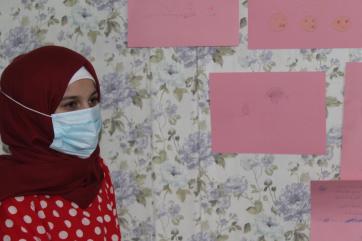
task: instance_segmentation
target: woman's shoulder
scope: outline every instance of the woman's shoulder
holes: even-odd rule
[[[109,169],[106,163],[103,158],[99,158],[99,164],[102,170],[107,173],[108,176],[109,174]]]
[[[48,206],[48,203],[53,203],[57,206],[61,208],[66,204],[70,207],[78,208],[78,205],[63,198],[56,195],[52,196],[39,194],[41,195],[30,195],[11,197],[4,200],[0,201],[0,210],[3,211],[6,209],[15,210],[14,206],[15,207],[22,208],[27,208],[31,210],[35,211],[38,205],[42,209]],[[99,163],[104,175],[104,180],[101,184],[100,189],[100,193],[102,193],[101,189],[105,186],[108,190],[111,186],[110,179],[110,172],[104,160],[100,157]],[[15,212],[17,211],[12,211]]]
[[[113,185],[112,183],[110,171],[107,165],[103,159],[101,158],[100,157],[99,162],[100,165],[104,175],[104,180],[101,186],[101,188],[104,188],[112,194],[113,194]]]

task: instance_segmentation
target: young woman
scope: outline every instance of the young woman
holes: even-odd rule
[[[0,135],[2,140],[9,148],[10,154],[0,156],[0,241],[59,240],[106,240],[117,241],[121,239],[116,210],[115,197],[108,169],[99,155],[98,143],[100,130],[102,125],[99,105],[100,97],[99,83],[95,71],[90,62],[81,55],[64,47],[45,46],[19,56],[2,72],[0,83]]]

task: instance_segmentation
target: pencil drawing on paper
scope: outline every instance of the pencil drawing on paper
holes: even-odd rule
[[[272,87],[274,88],[270,88],[266,93],[266,98],[268,98],[273,104],[277,104],[284,100],[288,98],[288,97],[285,93],[282,88],[278,87]]]
[[[240,115],[241,117],[245,117],[250,115],[250,109],[249,104],[244,103],[241,108],[241,112]]]

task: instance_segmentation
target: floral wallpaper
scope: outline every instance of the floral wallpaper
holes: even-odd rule
[[[362,51],[358,49],[304,49],[282,50],[247,50],[247,0],[240,0],[240,44],[236,47],[211,48],[207,47],[181,48],[127,48],[127,0],[2,0],[0,4],[0,72],[17,55],[43,45],[52,44],[65,46],[80,52],[93,62],[101,81],[103,122],[103,130],[101,142],[102,155],[111,169],[117,196],[119,218],[124,241],[260,241],[309,241],[310,229],[310,180],[338,179],[339,175],[344,75],[345,62],[362,60]],[[321,156],[309,155],[213,154],[211,150],[210,116],[208,90],[208,72],[220,71],[317,71],[327,72],[327,153]]]

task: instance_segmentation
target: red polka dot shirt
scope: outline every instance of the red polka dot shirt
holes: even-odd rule
[[[0,203],[0,241],[43,241],[47,240],[96,241],[121,241],[121,235],[117,215],[114,190],[112,184],[108,168],[101,159],[101,164],[104,174],[104,178],[97,196],[87,209],[82,209],[75,203],[66,200],[59,196],[37,195],[21,196],[7,199]]]

